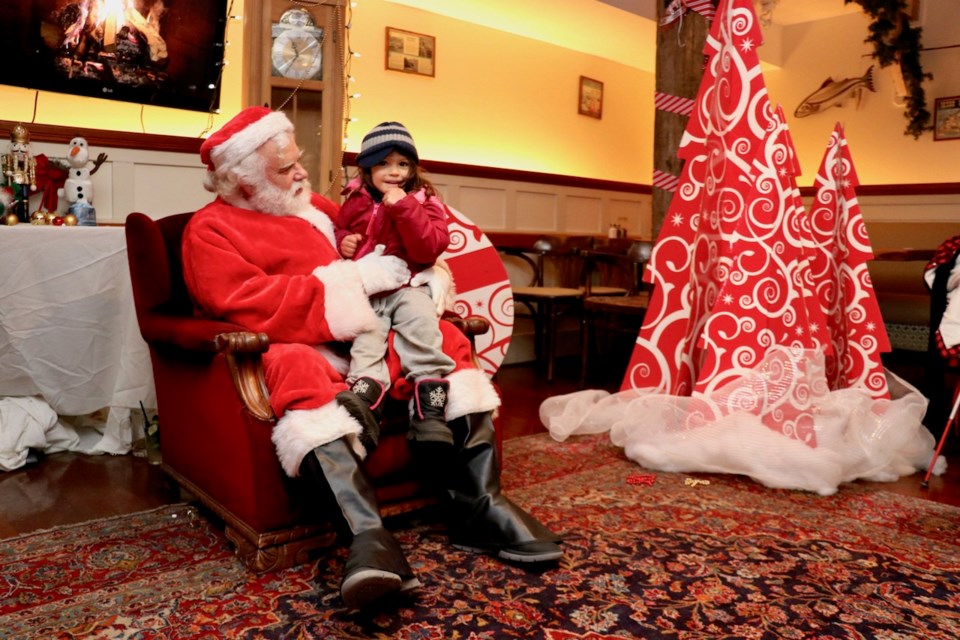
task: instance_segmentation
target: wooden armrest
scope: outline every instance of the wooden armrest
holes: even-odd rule
[[[235,387],[247,410],[256,418],[263,421],[273,421],[275,417],[269,401],[269,394],[265,381],[262,360],[262,355],[269,347],[269,337],[263,333],[241,332],[229,332],[216,335],[215,342],[217,350],[226,357]]]
[[[471,340],[477,336],[482,335],[488,332],[490,328],[490,324],[488,320],[481,316],[473,316],[463,317],[452,315],[443,318],[455,326]]]
[[[216,335],[243,330],[240,326],[230,323],[157,310],[143,313],[139,319],[141,335],[149,345],[164,348],[172,348],[189,352],[200,352],[214,354],[219,351],[216,342]]]
[[[479,316],[471,316],[463,317],[452,314],[445,314],[442,319],[447,321],[452,324],[468,338],[471,357],[474,364],[478,369],[482,369],[482,365],[477,355],[475,337],[487,333],[490,329],[490,323],[486,318]]]
[[[217,334],[215,341],[217,351],[224,355],[228,363],[234,385],[247,410],[257,419],[268,422],[276,420],[269,401],[269,392],[266,386],[261,355],[269,349],[269,339],[266,334],[240,331]],[[489,320],[480,316],[451,316],[444,318],[466,335],[473,347],[475,337],[490,330]]]

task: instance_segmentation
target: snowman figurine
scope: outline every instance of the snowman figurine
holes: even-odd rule
[[[89,162],[89,152],[87,142],[84,137],[75,137],[70,141],[67,161],[69,166],[68,175],[63,188],[58,190],[58,196],[65,198],[69,204],[67,209],[69,214],[76,216],[77,224],[81,226],[96,226],[95,210],[93,206],[93,189],[91,176],[106,159],[106,154],[100,154],[97,159],[92,170],[87,166]]]

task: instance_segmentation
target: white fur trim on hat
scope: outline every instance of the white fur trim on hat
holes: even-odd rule
[[[498,408],[502,402],[495,388],[485,372],[479,369],[463,369],[453,372],[445,378],[449,382],[448,401],[446,408],[446,419],[450,421],[468,414],[489,412]]]
[[[355,264],[348,261],[340,260],[315,269],[312,275],[323,283],[325,295],[325,319],[334,338],[340,341],[351,340],[362,333],[373,330],[377,325],[378,321],[363,287],[363,283]]]
[[[266,142],[279,133],[294,130],[293,125],[284,113],[279,111],[274,111],[264,116],[241,129],[210,150],[210,158],[215,168],[220,169],[237,164],[246,157],[254,153]]]
[[[307,410],[290,410],[283,415],[272,430],[271,436],[281,465],[287,475],[292,478],[299,476],[299,469],[303,460],[313,449],[343,437],[351,436],[351,443],[360,456],[364,457],[366,453],[356,439],[362,431],[360,424],[340,405],[335,400],[320,408]]]

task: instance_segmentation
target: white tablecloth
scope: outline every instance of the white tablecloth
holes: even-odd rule
[[[34,397],[48,404],[59,416],[86,416],[105,408],[110,410],[93,435],[87,433],[64,446],[62,434],[53,434],[57,447],[93,453],[126,453],[130,448],[130,408],[139,411],[141,401],[148,409],[156,406],[149,352],[137,328],[129,277],[124,230],[119,227],[49,227],[22,225],[0,228],[0,466],[29,428],[22,420],[23,409],[9,410],[11,397]]]

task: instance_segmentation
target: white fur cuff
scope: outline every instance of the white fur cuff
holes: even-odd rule
[[[325,291],[325,318],[332,335],[337,341],[348,341],[365,332],[375,329],[377,325],[377,319],[364,290],[363,284],[355,264],[348,261],[338,261],[316,268],[312,275],[323,283]]]
[[[361,434],[361,425],[342,407],[334,401],[317,409],[287,411],[280,419],[272,431],[271,437],[282,467],[289,477],[297,477],[302,460],[315,448],[346,436],[353,436],[352,441]],[[360,456],[366,455],[361,449]]]
[[[495,388],[485,372],[479,369],[463,369],[452,373],[446,377],[450,385],[446,410],[446,417],[448,421],[473,413],[480,413],[493,411],[500,406],[501,400]]]

